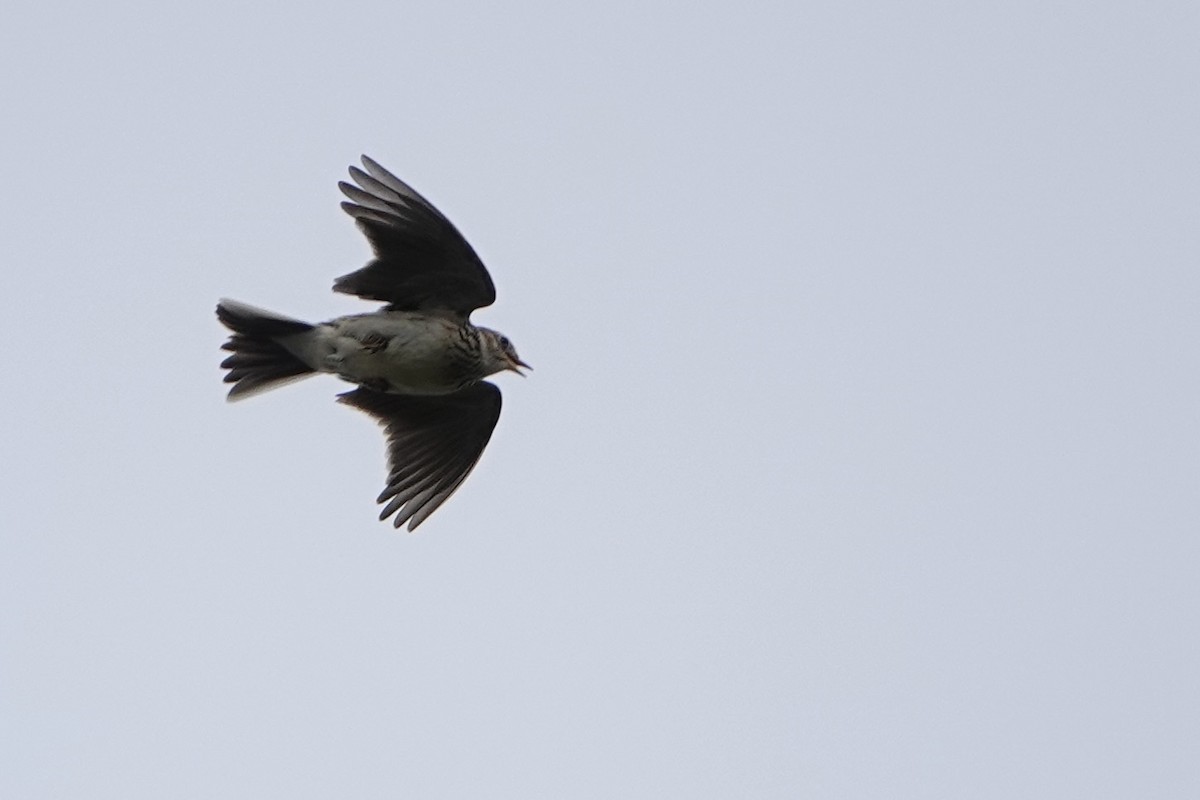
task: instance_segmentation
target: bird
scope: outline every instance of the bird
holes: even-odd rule
[[[501,391],[487,377],[508,370],[523,376],[530,366],[520,359],[511,341],[500,332],[471,324],[470,313],[495,302],[495,288],[486,267],[466,239],[430,201],[365,154],[361,167],[349,166],[350,183],[342,180],[337,186],[348,199],[340,204],[368,239],[374,257],[364,266],[334,280],[333,290],[386,304],[376,310],[312,324],[230,299],[221,299],[216,308],[217,319],[232,333],[221,348],[230,353],[221,363],[225,383],[232,383],[226,399],[235,402],[313,374],[328,373],[356,387],[338,395],[338,401],[372,416],[383,428],[387,442],[388,476],[376,503],[384,505],[378,519],[413,531],[458,489],[482,456],[501,412]]]

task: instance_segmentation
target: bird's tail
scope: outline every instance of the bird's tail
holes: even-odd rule
[[[224,382],[234,384],[228,394],[228,400],[238,400],[300,378],[316,371],[285,346],[282,342],[313,330],[313,325],[266,311],[233,300],[223,299],[217,305],[216,313],[219,320],[234,333],[221,348],[233,353],[221,363],[221,367],[228,370]]]

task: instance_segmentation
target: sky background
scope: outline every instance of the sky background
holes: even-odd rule
[[[0,27],[0,251],[5,277],[0,322],[7,357],[0,439],[0,796],[8,798],[798,798],[1175,798],[1200,795],[1200,7],[1194,2],[440,3],[252,4],[216,3],[30,3],[5,9]],[[328,289],[369,255],[335,188],[365,152],[427,194],[465,233],[494,275],[499,300],[474,320],[507,333],[535,372],[499,377],[506,406],[491,445],[463,489],[412,536],[376,521],[385,442],[372,420],[333,401],[345,386],[324,375],[232,406],[224,401],[215,301],[224,295],[314,321],[373,307]]]

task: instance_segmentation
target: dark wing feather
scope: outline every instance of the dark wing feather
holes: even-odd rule
[[[355,219],[371,244],[375,258],[364,267],[339,278],[334,282],[334,290],[388,303],[390,308],[398,310],[449,310],[465,319],[474,309],[492,304],[495,299],[495,290],[487,270],[470,245],[446,217],[416,191],[369,158],[362,156],[365,171],[352,166],[349,171],[357,186],[341,181],[338,186],[351,202],[342,202],[342,208]]]
[[[492,434],[501,410],[501,393],[494,384],[483,382],[449,395],[437,396],[418,396],[384,393],[360,387],[340,395],[338,400],[368,413],[383,425],[388,439],[389,473],[386,486],[376,502],[387,503],[380,516],[381,521],[395,513],[393,524],[397,529],[408,522],[408,530],[413,530],[454,493],[477,463]]]

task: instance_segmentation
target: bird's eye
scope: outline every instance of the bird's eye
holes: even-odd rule
[[[508,350],[511,348],[511,344],[509,340],[504,336],[500,336],[499,341],[500,345],[504,350]]]

